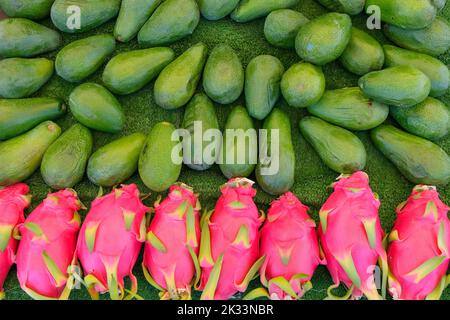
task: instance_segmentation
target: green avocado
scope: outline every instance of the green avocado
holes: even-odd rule
[[[440,55],[446,52],[450,47],[450,25],[444,18],[437,17],[431,25],[423,29],[415,30],[405,29],[395,26],[387,24],[384,25],[384,34],[393,42],[399,46],[404,48],[434,56]]]
[[[48,17],[50,13],[51,6],[55,0],[0,0],[0,9],[9,17],[15,17],[31,19],[38,20]]]
[[[209,169],[216,161],[221,145],[221,138],[214,135],[211,136],[211,140],[207,141],[203,137],[210,136],[207,130],[215,130],[219,132],[219,125],[214,105],[210,99],[203,93],[199,93],[194,96],[187,106],[184,115],[182,127],[188,131],[190,135],[183,138],[183,151],[184,163],[190,168],[195,170],[202,171]],[[199,130],[201,127],[201,134]]]
[[[223,133],[223,141],[220,155],[219,156],[220,168],[225,177],[229,179],[239,177],[247,177],[252,174],[256,166],[258,154],[257,132],[252,120],[247,111],[243,106],[238,105],[233,108],[228,116]]]
[[[349,131],[340,127],[335,126],[315,117],[305,117],[300,122],[300,131],[305,138],[312,146],[326,165],[333,170],[339,173],[348,174],[363,170],[366,164],[367,157],[365,148],[362,142],[356,135]]]
[[[407,179],[416,184],[437,185],[447,185],[450,180],[450,158],[445,151],[435,144],[425,139],[407,133],[390,125],[382,125],[377,128],[372,130],[371,135],[372,140],[377,148],[390,160]]]
[[[321,67],[316,66],[306,62],[300,62],[290,67],[284,74],[281,81],[281,91],[284,98],[290,106],[297,108],[302,108],[307,107],[316,103],[320,100],[325,90],[326,84],[326,80]]]
[[[132,40],[137,35],[139,31],[155,10],[161,4],[162,0],[122,0],[121,7],[115,26],[114,31],[114,36],[118,41],[123,42],[128,42]]]
[[[295,39],[298,33],[299,29],[310,21],[303,14],[297,11],[289,9],[280,9],[270,13],[265,20],[264,33],[266,40],[272,45],[277,47],[289,49],[295,47]]]
[[[148,21],[144,25],[138,34],[138,43],[144,46],[151,47],[171,44],[193,33],[197,26],[200,20],[200,14],[198,6],[195,0],[165,0],[155,11]]]
[[[251,60],[246,69],[245,82],[245,92],[246,104],[249,114],[253,117],[259,120],[263,120],[269,115],[279,98],[280,94],[280,84],[282,76],[285,70],[283,65],[279,59],[270,55],[260,55]]]
[[[134,174],[137,170],[139,157],[147,137],[141,133],[134,133],[114,141],[100,148],[90,156],[87,168],[87,175],[90,181],[97,185],[105,187],[112,187],[124,182]]]
[[[4,140],[12,138],[21,134],[33,128],[39,124],[47,120],[54,120],[60,117],[66,113],[66,106],[61,100],[53,98],[43,98],[13,99],[0,99],[0,140]]]
[[[407,107],[415,105],[425,100],[431,92],[431,80],[420,70],[410,66],[397,66],[378,71],[371,72],[359,79],[359,86],[366,96],[380,102],[399,107]]]
[[[69,107],[74,117],[82,124],[92,129],[111,133],[115,133],[119,132],[123,129],[125,121],[125,116],[123,112],[122,107],[117,99],[106,89],[100,85],[92,83],[84,83],[73,90],[69,98]]]
[[[207,95],[213,100],[218,103],[225,104],[230,104],[237,100],[243,91],[244,85],[244,70],[241,62],[235,51],[230,46],[222,44],[215,47],[212,51],[206,63],[203,78],[203,87]]]
[[[364,10],[365,0],[318,0],[318,2],[329,9],[329,10],[344,13],[346,13],[350,15],[357,15],[363,11]]]
[[[384,50],[386,58],[385,65],[388,67],[400,66],[402,65],[414,67],[423,72],[431,81],[431,90],[430,95],[434,97],[438,97],[447,93],[450,85],[450,72],[447,66],[439,60],[428,55],[415,52],[389,45],[385,45]]]
[[[50,79],[53,74],[54,66],[53,61],[43,58],[34,58],[30,59],[24,58],[7,58],[9,59],[0,60],[0,97],[17,99],[18,98],[25,98],[35,93]]]
[[[111,35],[105,34],[101,34],[75,41],[66,46],[57,54],[55,64],[56,71],[58,75],[67,81],[72,82],[79,82],[85,79],[94,73],[107,59],[114,51],[116,46],[115,39]]]
[[[182,165],[182,161],[178,162],[175,160],[183,160],[181,159],[173,159],[172,155],[179,145],[180,154],[182,149],[179,141],[172,139],[176,128],[173,124],[165,122],[160,122],[153,127],[148,137],[140,155],[138,167],[140,176],[145,185],[152,190],[156,192],[162,192],[166,190],[177,181],[181,171]]]
[[[46,151],[43,157],[41,165],[41,174],[46,184],[54,189],[60,189],[71,188],[82,180],[85,172],[87,162],[92,151],[93,141],[91,132],[85,127],[80,124],[75,124],[66,131],[54,142],[50,146]]]
[[[430,97],[418,105],[406,108],[391,107],[391,114],[400,125],[407,131],[415,135],[431,140],[439,140],[447,136],[450,131],[450,108],[442,102],[436,99]]]
[[[113,93],[124,95],[133,93],[138,91],[159,75],[162,70],[175,58],[175,54],[172,49],[163,47],[157,47],[155,48],[137,50],[121,53],[111,59],[106,66],[102,78],[103,82]]]
[[[56,124],[50,121],[45,121],[26,133],[1,143],[0,144],[0,186],[8,186],[24,180],[30,177],[40,165],[43,156],[48,147],[56,140],[61,133],[60,127]]]
[[[373,100],[365,96],[358,87],[352,87],[326,91],[319,102],[309,107],[308,111],[313,115],[333,124],[337,125],[350,130],[359,131],[372,129],[383,123],[387,118],[389,114],[389,107],[382,103]]]
[[[241,0],[235,10],[231,13],[231,17],[234,21],[242,23],[248,22],[268,15],[270,13],[275,10],[289,8],[293,7],[299,3],[299,0]]]
[[[60,47],[62,43],[62,38],[58,32],[27,19],[21,18],[8,18],[0,21],[0,57],[6,58],[17,57],[31,57],[52,51],[53,51]]]
[[[120,8],[121,0],[55,0],[55,1],[51,9],[51,18],[55,26],[60,30],[67,33],[80,33],[90,31],[117,16]]]
[[[413,0],[415,1],[407,0],[366,0],[366,8],[373,6],[378,6],[381,11],[381,20],[387,23],[406,29],[421,29],[429,26],[436,17],[437,13],[439,10],[440,5],[435,5],[439,1],[431,0]]]
[[[358,75],[364,75],[372,71],[382,70],[385,58],[383,49],[379,42],[367,33],[358,29],[353,27],[352,30],[352,35],[349,44],[339,59],[339,60],[344,67],[351,72]]]
[[[160,74],[155,83],[154,88],[154,97],[157,104],[165,109],[177,109],[187,104],[194,94],[201,77],[202,73],[207,57],[207,49],[206,45],[202,43],[198,43],[187,50],[180,56],[168,65],[165,68]]]
[[[220,0],[198,0],[198,4],[200,8],[201,13],[206,19],[211,20],[219,20],[227,16],[235,9],[238,4],[240,0],[226,0],[228,1]]]
[[[296,38],[295,46],[297,54],[305,61],[318,65],[323,65],[333,61],[339,58],[347,47],[351,38],[352,30],[352,23],[351,19],[347,14],[333,13],[328,13],[313,20],[301,27]]]
[[[263,129],[267,130],[267,144],[263,142],[259,141],[260,145],[267,145],[267,149],[267,153],[260,150],[260,156],[256,170],[256,178],[259,185],[266,192],[272,195],[280,195],[290,190],[294,183],[295,179],[295,170],[296,158],[292,141],[290,120],[288,116],[278,108],[274,108],[272,112],[264,122]],[[274,138],[278,136],[279,139]]]

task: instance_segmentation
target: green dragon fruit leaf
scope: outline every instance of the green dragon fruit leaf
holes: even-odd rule
[[[67,276],[62,272],[54,261],[46,251],[43,251],[42,254],[43,259],[47,269],[55,281],[57,287],[60,287],[65,284],[67,280]]]
[[[127,231],[130,231],[134,220],[136,215],[136,213],[131,211],[125,210],[123,210],[123,214],[125,223],[125,226]]]
[[[290,261],[291,255],[291,250],[287,251],[280,248],[278,249],[279,253],[281,260],[281,261],[284,266],[288,266]]]
[[[15,226],[12,232],[12,235],[15,240],[21,240],[21,236],[19,228],[19,226]]]
[[[261,266],[264,262],[266,257],[262,256],[254,263],[243,280],[240,284],[235,284],[239,291],[243,292],[244,291],[245,291],[249,283],[256,277]]]
[[[151,276],[144,264],[142,264],[142,267],[144,276],[149,283],[151,285],[159,291],[165,291],[165,289],[158,285],[154,279]]]
[[[270,280],[269,283],[269,288],[272,283],[278,287],[290,296],[296,298],[294,299],[299,300],[299,298],[295,291],[293,289],[291,285],[287,279],[281,276],[280,277],[276,277]]]
[[[201,296],[201,300],[213,300],[215,295],[215,293],[219,279],[223,262],[223,258],[224,258],[223,254],[219,256],[219,257],[214,265],[214,266],[210,274],[210,276],[207,282],[203,292]]]
[[[13,225],[0,225],[0,252],[4,252],[11,238],[11,237],[14,227]]]
[[[446,288],[448,284],[446,282],[447,276],[443,276],[440,282],[436,287],[426,298],[426,300],[440,300],[441,296],[443,292]]]
[[[138,288],[138,283],[137,279],[132,272],[129,276],[130,277],[131,283],[131,287],[129,290],[125,288],[123,288],[124,292],[128,293],[127,294],[124,299],[125,300],[130,300],[134,298],[137,300],[144,300],[142,297],[137,294]]]
[[[90,274],[86,276],[85,275],[84,281],[86,285],[87,289],[92,300],[97,300],[99,299],[99,295],[95,288],[96,285],[101,285],[99,286],[103,287],[103,285],[100,281],[100,280],[95,277],[94,275]]]
[[[182,219],[187,209],[188,205],[188,201],[186,200],[184,201],[183,201],[181,205],[172,213],[170,214],[180,218],[178,219]]]
[[[247,226],[246,225],[242,225],[239,230],[235,239],[232,244],[238,246],[241,244],[247,249],[251,247],[249,231]]]
[[[246,207],[247,206],[243,203],[239,201],[233,201],[229,203],[228,206],[229,207],[233,209],[245,209]]]
[[[333,210],[331,209],[329,210],[322,210],[319,212],[319,216],[323,232],[325,235],[327,228],[327,224],[328,214]]]
[[[114,189],[115,198],[118,199],[122,196],[123,192],[123,190],[119,189]]]
[[[384,254],[384,256],[380,255],[379,260],[379,264],[381,265],[382,279],[382,286],[381,290],[382,294],[382,298],[384,299],[386,298],[387,286],[388,279],[389,269],[387,258]]]
[[[46,239],[45,235],[43,231],[39,225],[35,223],[31,222],[28,222],[24,224],[25,228],[27,229],[34,234],[36,238],[44,238]]]
[[[98,192],[96,196],[96,198],[99,198],[103,196],[104,195],[104,191],[102,186],[100,186]]]
[[[99,226],[99,223],[95,223],[97,224],[92,224],[86,227],[85,232],[85,234],[86,244],[90,253],[92,253],[94,249],[96,237],[97,230]]]
[[[347,255],[342,258],[337,258],[338,262],[352,282],[355,286],[357,289],[361,288],[361,280],[359,276],[350,251]]]
[[[152,231],[149,231],[147,234],[147,241],[156,249],[160,252],[162,253],[166,253],[167,251],[167,249],[161,241]]]
[[[399,204],[396,208],[396,211],[400,211],[406,206],[407,202],[408,201],[403,201],[403,202]]]
[[[261,283],[264,285],[262,286],[268,287],[268,283],[266,275],[266,271],[268,263],[268,260],[265,260],[265,262],[262,266],[260,271],[261,279]]]
[[[339,296],[335,295],[332,291],[340,286],[340,283],[336,283],[338,284],[334,284],[328,287],[327,292],[327,298],[323,299],[326,300],[348,300],[352,295],[354,287],[354,285],[353,285],[349,288],[344,296]]]
[[[438,248],[441,250],[442,254],[448,255],[449,252],[447,247],[446,242],[445,227],[444,222],[441,222],[440,227],[439,225],[438,240]],[[0,250],[1,252],[1,247]]]
[[[146,218],[145,217],[141,220],[139,232],[139,236],[137,240],[141,242],[144,242],[146,238],[147,222]]]
[[[304,293],[305,293],[312,289],[313,287],[312,283],[310,282],[312,281],[309,281],[305,282],[302,288]]]
[[[412,271],[407,274],[407,276],[410,276],[415,278],[414,282],[417,284],[421,281],[431,273],[442,264],[442,262],[448,258],[444,256],[438,256],[430,259],[426,261],[418,267]]]
[[[364,190],[363,188],[353,188],[349,187],[348,189],[347,187],[347,190],[353,193],[358,193]]]
[[[438,218],[438,210],[434,201],[429,201],[426,206],[426,207],[424,215],[426,217],[432,214],[435,220],[439,219]]]
[[[23,288],[22,288],[32,299],[37,300],[57,300],[59,299],[51,298],[47,297],[42,295],[27,287]]]
[[[310,278],[310,276],[306,274],[302,273],[297,273],[299,274],[295,274],[291,279],[291,281],[294,280],[299,280],[306,279]],[[305,293],[313,288],[311,281],[306,281],[302,286],[303,293]]]
[[[363,223],[371,248],[375,250],[376,246],[376,229],[375,231],[376,225],[376,219],[367,219],[363,221]]]
[[[396,241],[399,241],[400,240],[399,235],[397,230],[392,231],[389,235],[388,240],[389,243]]]
[[[198,243],[197,242],[196,232],[195,225],[195,215],[194,208],[190,204],[187,209],[186,216],[186,226],[187,240],[186,238],[187,244],[188,244],[192,246],[197,247]]]
[[[145,299],[141,296],[136,293],[132,292],[132,291],[125,288],[126,289],[124,289],[127,294],[127,295],[124,299],[124,300],[128,300],[135,299],[140,301],[144,301]]]
[[[270,297],[269,293],[268,292],[265,288],[261,287],[254,289],[247,294],[243,297],[243,300],[253,300],[264,297],[269,299]]]
[[[199,262],[201,266],[214,266],[214,261],[212,257],[211,248],[210,238],[209,221],[213,211],[209,211],[211,212],[204,213],[201,219],[202,230],[200,244],[199,258]]]
[[[123,294],[123,290],[122,293],[122,298],[121,295],[119,285],[117,278],[117,269],[118,263],[118,259],[113,265],[105,264],[105,267],[107,275],[107,282],[111,300],[122,300]]]
[[[198,288],[199,280],[200,282],[201,273],[201,269],[199,263],[198,258],[195,253],[191,246],[187,245],[188,250],[194,265],[195,271],[196,276],[193,282],[195,288]]]
[[[175,276],[173,272],[170,275],[164,274],[164,278],[166,283],[167,291],[169,295],[172,300],[177,300],[178,298],[178,292],[175,280]]]

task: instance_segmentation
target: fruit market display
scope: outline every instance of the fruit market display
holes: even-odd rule
[[[450,154],[450,5],[444,0],[367,0],[107,0],[0,0],[0,9],[8,16],[0,20],[0,299],[199,299],[208,300],[253,299],[293,300],[304,299],[392,299],[423,300],[450,299],[448,267],[450,260]],[[369,24],[379,18],[379,29]]]

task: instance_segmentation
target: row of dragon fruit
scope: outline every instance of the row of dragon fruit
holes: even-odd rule
[[[200,290],[202,299],[228,299],[240,292],[246,294],[243,298],[300,299],[313,285],[310,280],[320,264],[326,265],[334,283],[327,291],[328,299],[347,299],[351,298],[384,299],[387,291],[395,299],[439,299],[450,280],[447,271],[450,258],[450,225],[447,214],[449,209],[440,199],[435,187],[419,185],[414,188],[410,197],[397,208],[397,220],[391,233],[385,236],[378,214],[380,201],[369,185],[369,177],[362,171],[349,176],[342,176],[333,184],[334,191],[320,210],[320,222],[318,228],[308,214],[308,208],[292,193],[286,193],[272,203],[267,213],[259,211],[253,200],[256,194],[252,181],[240,178],[231,180],[221,188],[221,194],[213,211],[201,213],[198,197],[191,188],[183,184],[172,185],[166,199],[157,201],[153,208],[145,207],[136,184],[124,185],[94,200],[82,224],[78,211],[85,209],[75,191],[68,189],[52,193],[25,218],[24,211],[30,204],[29,187],[22,183],[0,189],[0,290],[13,264],[17,266],[17,275],[21,288],[34,299],[68,299],[76,283],[86,287],[93,300],[99,298],[99,294],[109,293],[111,299],[143,299],[138,293],[138,283],[133,271],[143,245],[144,251],[142,266],[146,280],[159,290],[161,299],[190,299],[193,290]],[[261,284],[259,288],[246,292],[250,282],[259,274]],[[335,289],[344,284],[347,292],[338,296]],[[380,284],[377,284],[375,273],[377,269],[381,271]],[[126,289],[124,280],[128,276],[132,285]]]

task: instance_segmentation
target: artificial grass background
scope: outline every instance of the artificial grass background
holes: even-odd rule
[[[274,48],[265,41],[263,31],[264,19],[245,24],[238,24],[227,18],[220,21],[213,22],[202,19],[194,34],[183,40],[171,45],[178,55],[197,42],[203,41],[211,49],[217,44],[226,43],[235,48],[245,67],[253,57],[262,54],[270,54],[280,58],[286,69],[300,60],[294,51]],[[338,175],[323,164],[318,156],[300,134],[298,127],[299,119],[307,113],[287,106],[281,99],[278,104],[292,119],[292,133],[296,154],[296,182],[292,190],[300,200],[311,208],[310,215],[318,222],[318,211],[331,191],[328,187]],[[366,172],[370,175],[372,189],[379,194],[382,202],[380,214],[383,225],[386,231],[390,230],[395,219],[395,207],[407,198],[413,187],[381,153],[376,150],[370,140],[367,132],[361,132],[357,134],[363,141],[368,153]],[[169,121],[179,126],[182,120],[184,108],[174,111],[166,111],[156,105],[153,98],[153,82],[137,93],[131,95],[118,97],[124,108],[127,118],[125,128],[122,133],[114,135],[94,132],[95,149],[115,139],[139,131],[147,134],[155,123],[161,121]],[[226,180],[217,165],[205,172],[196,172],[184,166],[179,180],[194,187],[199,194],[203,208],[212,208],[219,195],[219,188]],[[339,63],[335,62],[324,67],[328,89],[356,86],[358,77],[345,70]],[[75,86],[54,75],[50,82],[35,96],[53,96],[66,100]],[[314,288],[305,295],[305,299],[322,299],[326,297],[326,288],[333,283],[326,269],[322,265],[317,271],[312,281]],[[44,183],[38,171],[26,182],[30,185],[33,196],[32,208],[36,207],[51,189]],[[13,268],[5,284],[6,295],[7,299],[30,299],[20,288]],[[140,258],[134,271],[140,281],[138,294],[147,299],[158,299],[157,291],[145,281],[140,266]],[[322,6],[312,0],[302,0],[296,9],[311,19],[327,12]],[[75,187],[83,203],[88,205],[95,197],[99,189],[86,179]],[[67,44],[75,40],[99,33],[112,33],[114,20],[94,31],[77,35],[64,34],[64,43]],[[261,209],[267,210],[269,204],[274,198],[259,189],[256,200]],[[215,105],[221,126],[223,125],[232,106]],[[137,41],[133,41],[127,44],[117,44],[117,51],[113,54],[139,48]],[[76,122],[69,114],[56,122],[65,130]],[[86,289],[72,291],[71,299],[89,299]],[[443,201],[450,206],[450,192],[448,187],[439,188]],[[361,15],[353,18],[354,25],[364,29],[367,16]],[[137,183],[142,192],[150,192],[136,175],[126,183]],[[102,67],[95,75],[85,81],[101,83]],[[439,143],[447,153],[450,153],[450,136]],[[388,42],[380,31],[369,32],[384,44]],[[450,6],[449,2],[441,14],[450,20]],[[158,194],[155,193],[145,201],[146,205],[151,206]],[[440,59],[448,65],[450,61],[450,53],[448,52]],[[442,100],[450,106],[450,92]],[[450,299],[450,290],[446,290],[443,299]],[[47,56],[54,59],[57,52],[53,52]],[[52,26],[51,20],[42,22],[48,26]],[[252,287],[259,285],[259,280],[254,280]],[[243,97],[235,104],[244,102]],[[198,298],[198,292],[193,295]],[[80,212],[84,215],[88,212]]]

